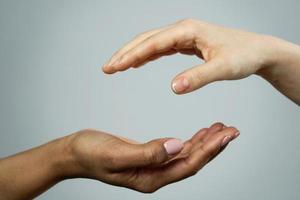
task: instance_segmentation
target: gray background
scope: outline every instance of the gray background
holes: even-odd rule
[[[168,136],[178,137],[184,139],[188,138],[199,129],[217,121],[238,127],[241,132],[241,137],[231,144],[228,149],[194,177],[166,187],[150,195],[142,194],[126,189],[110,186],[97,181],[80,179],[63,181],[38,198],[41,199],[196,199],[300,199],[300,159],[299,155],[300,139],[300,108],[280,94],[268,83],[255,76],[240,81],[216,83],[190,94],[179,96],[173,94],[170,88],[170,82],[177,73],[200,62],[194,57],[179,55],[163,58],[138,70],[131,70],[111,76],[104,75],[99,67],[109,58],[111,54],[139,32],[172,23],[183,18],[192,17],[231,27],[235,27],[282,37],[293,42],[300,43],[299,14],[300,1],[264,1],[260,0],[246,1],[198,1],[81,1],[6,1],[0,0],[0,90],[1,94],[0,107],[0,157],[7,156],[84,128],[94,128],[126,136],[141,141]]]

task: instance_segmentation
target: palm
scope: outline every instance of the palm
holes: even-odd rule
[[[160,139],[155,140],[142,144],[132,140],[97,131],[88,130],[78,133],[73,142],[74,151],[78,158],[78,163],[86,172],[85,177],[96,179],[111,184],[131,188],[143,192],[152,192],[163,186],[195,174],[200,169],[215,156],[219,153],[221,149],[220,144],[225,135],[230,135],[233,137],[237,129],[231,128],[225,128],[222,124],[218,123],[209,128],[200,130],[192,138],[184,142],[184,146],[180,153],[174,156],[162,159],[158,157],[162,154],[149,151],[152,147],[150,146],[156,144]]]

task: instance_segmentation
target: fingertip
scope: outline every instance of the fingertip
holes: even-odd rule
[[[106,66],[102,66],[101,69],[103,73],[107,74],[107,71]]]
[[[171,89],[172,87],[172,91],[176,94],[180,94],[176,91],[175,85],[176,87],[176,83],[174,82],[172,82]]]
[[[240,132],[238,130],[234,135],[234,139],[237,138],[240,134]]]
[[[234,127],[228,127],[218,132],[209,138],[208,140],[204,145],[207,149],[211,149],[211,151],[214,151],[219,149],[220,147],[221,149],[228,145],[229,141],[230,142],[239,136],[239,131]]]
[[[222,148],[228,145],[231,140],[233,139],[232,136],[228,135],[223,138],[221,143],[220,146]]]
[[[240,134],[240,132],[234,127],[227,127],[229,128],[225,128],[224,131],[224,135],[221,143],[221,147],[223,147],[227,145],[228,145],[228,143],[237,138]]]
[[[231,133],[232,134],[238,132],[238,129],[236,127],[230,126],[225,128],[222,130],[226,130],[224,131]]]
[[[173,138],[168,140],[163,144],[163,145],[165,149],[169,156],[170,155],[174,155],[178,153],[183,149],[184,145],[183,141],[179,139]]]
[[[172,82],[172,83],[171,87],[174,93],[177,94],[182,94],[186,92],[189,88],[190,87],[190,83],[188,79],[185,77],[179,77],[175,78]]]
[[[102,67],[102,71],[106,74],[112,74],[116,72],[112,66],[105,65],[103,66]]]

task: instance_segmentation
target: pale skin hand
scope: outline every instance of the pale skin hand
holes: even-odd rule
[[[282,93],[295,102],[300,106],[300,47],[296,45],[271,36],[263,35],[214,25],[201,21],[191,19],[187,19],[165,27],[149,31],[139,35],[114,54],[108,63],[103,66],[103,71],[108,74],[126,70],[131,67],[136,68],[148,62],[159,58],[162,56],[179,53],[197,56],[205,62],[191,68],[176,76],[172,82],[172,88],[175,93],[179,94],[188,93],[214,81],[242,79],[252,74],[257,74],[264,78],[272,84]]]
[[[191,138],[183,143],[180,140],[167,138],[157,139],[144,144],[139,143],[132,140],[93,130],[84,130],[53,141],[41,146],[4,159],[0,160],[0,199],[10,200],[21,199],[31,199],[37,196],[59,182],[66,179],[73,178],[86,178],[95,179],[113,185],[125,187],[142,192],[147,193],[153,192],[166,185],[186,178],[195,174],[205,165],[223,150],[231,140],[235,139],[240,134],[234,127],[227,127],[220,123],[216,123],[209,128],[202,129]],[[173,145],[170,152],[170,140]]]

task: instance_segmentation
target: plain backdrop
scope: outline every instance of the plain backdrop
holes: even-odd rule
[[[177,137],[186,140],[199,129],[218,121],[238,127],[241,133],[240,137],[229,145],[223,153],[192,178],[167,186],[152,194],[143,194],[123,188],[107,185],[98,181],[78,179],[61,182],[42,195],[37,199],[104,199],[108,200],[125,199],[135,200],[140,199],[179,200],[184,199],[263,200],[300,199],[300,108],[283,96],[268,83],[255,75],[243,80],[235,81],[225,81],[212,84],[190,94],[180,96],[173,94],[170,88],[171,81],[178,72],[203,62],[194,57],[181,55],[162,58],[139,69],[133,69],[110,76],[102,73],[101,67],[117,49],[140,32],[172,23],[184,18],[195,18],[226,26],[262,33],[274,35],[296,43],[300,43],[299,14],[300,1],[272,0],[231,0],[137,1],[18,1],[0,0],[0,156],[5,157],[44,143],[55,138],[60,137],[85,128],[93,128],[135,139],[142,142],[161,137]]]

